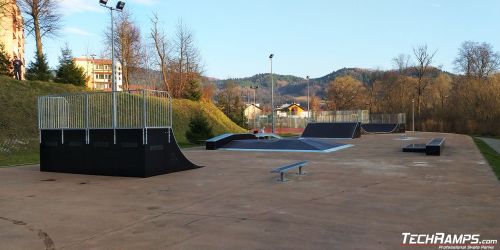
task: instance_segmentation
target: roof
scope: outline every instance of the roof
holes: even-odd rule
[[[277,110],[282,111],[286,111],[292,107],[295,106],[301,108],[302,110],[306,110],[301,106],[299,106],[301,105],[296,103],[292,103],[290,104],[285,104],[277,108]]]
[[[253,104],[247,104],[247,107],[246,105],[245,109],[251,107],[249,106],[254,106],[254,107],[259,109],[262,110],[262,108],[252,103]]]
[[[112,60],[110,59],[103,59],[95,58],[97,59],[87,58],[75,58],[72,60],[77,61],[81,61],[85,62],[89,61],[93,63],[94,64],[103,64],[110,65],[112,64]]]

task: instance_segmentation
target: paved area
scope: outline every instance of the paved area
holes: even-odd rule
[[[477,137],[482,140],[487,144],[494,150],[499,154],[500,154],[500,139],[489,138]]]
[[[432,233],[481,234],[482,239],[499,239],[500,225],[500,186],[492,171],[468,136],[449,134],[417,133],[423,143],[432,137],[445,136],[448,140],[442,156],[428,156],[424,154],[400,152],[402,143],[418,143],[420,140],[400,141],[400,135],[368,135],[349,141],[354,147],[332,153],[282,153],[188,150],[184,151],[189,160],[207,166],[199,169],[144,179],[77,175],[39,172],[37,166],[31,166],[0,169],[0,248],[5,249],[402,249],[428,249],[424,247],[402,247],[402,232],[421,233]],[[288,175],[290,182],[276,183],[277,175],[269,173],[272,168],[299,160],[311,160],[305,176]]]

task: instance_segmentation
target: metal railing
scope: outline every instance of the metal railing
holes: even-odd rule
[[[371,114],[366,110],[344,110],[342,111],[321,111],[312,113],[310,119],[306,117],[291,116],[281,117],[276,117],[276,122],[275,120],[276,127],[285,128],[305,128],[308,122],[322,122],[326,123],[339,122],[359,122],[363,124],[406,124],[406,116],[404,113],[392,114]],[[247,119],[246,123],[249,128],[261,128],[265,127],[267,128],[271,126],[271,121],[268,115],[261,115],[251,119]]]
[[[172,98],[166,91],[146,90],[133,90],[124,92],[100,92],[74,93],[44,96],[38,97],[38,129],[43,130],[60,129],[64,130],[75,129],[82,129],[87,131],[91,129],[143,129],[147,132],[148,128],[172,128]],[[112,107],[116,108],[114,113]]]

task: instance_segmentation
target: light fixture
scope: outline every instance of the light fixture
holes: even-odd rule
[[[270,54],[269,58],[272,59],[274,55],[275,54]]]
[[[118,1],[116,7],[116,9],[122,11],[125,5],[125,2],[121,1]]]
[[[109,0],[99,0],[99,3],[102,5],[106,5],[108,1]]]

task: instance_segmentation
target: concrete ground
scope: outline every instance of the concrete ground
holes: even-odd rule
[[[438,232],[461,234],[481,234],[482,239],[500,239],[500,184],[468,135],[417,133],[417,141],[400,141],[400,135],[367,135],[349,142],[356,146],[333,153],[285,153],[184,150],[187,157],[204,168],[149,178],[131,178],[91,176],[38,172],[38,166],[31,166],[0,169],[0,249],[7,249],[401,249],[427,249],[423,247],[401,247],[403,232],[428,234]],[[420,142],[436,136],[447,137],[446,148],[441,156],[401,152],[402,143]],[[277,175],[269,173],[272,168],[299,160],[311,160],[305,176],[287,175],[291,181],[283,183],[276,182]]]
[[[500,139],[489,138],[477,137],[482,140],[487,144],[494,150],[499,154],[500,154]]]

